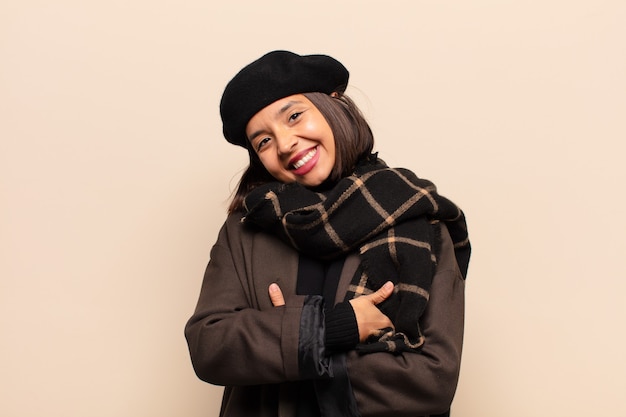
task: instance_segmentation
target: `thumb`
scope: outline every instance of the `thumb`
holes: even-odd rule
[[[375,292],[369,296],[374,305],[380,304],[390,296],[392,295],[394,289],[394,285],[391,281],[387,281],[382,287]]]
[[[285,302],[283,294],[280,288],[276,283],[271,283],[268,290],[269,292],[270,299],[274,307],[282,306],[285,305]]]

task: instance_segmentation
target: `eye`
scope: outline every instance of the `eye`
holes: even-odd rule
[[[265,137],[261,139],[257,142],[256,148],[257,152],[259,152],[263,146],[268,143],[270,139],[269,137]]]
[[[289,117],[289,121],[294,121],[298,119],[302,113],[303,112],[293,112]]]

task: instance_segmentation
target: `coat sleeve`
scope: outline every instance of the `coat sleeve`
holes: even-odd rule
[[[217,241],[211,251],[195,312],[185,326],[185,333],[194,370],[200,379],[213,384],[235,386],[277,383],[299,379],[298,360],[298,344],[300,320],[306,297],[292,296],[285,307],[273,307],[266,292],[270,282],[281,278],[270,273],[272,263],[283,262],[281,254],[277,253],[276,258],[261,260],[257,268],[261,272],[257,274],[250,258],[251,248],[255,243],[252,235],[246,232],[237,218],[229,218],[221,229]],[[258,281],[248,278],[255,274],[259,276]],[[284,266],[275,274],[285,274]]]
[[[426,340],[421,353],[405,353],[398,355],[386,353],[376,353],[360,355],[352,350],[348,355],[348,371],[356,402],[362,417],[387,416],[392,414],[396,417],[409,416],[425,416],[447,412],[450,407],[456,390],[460,368],[464,322],[464,294],[465,282],[456,263],[452,243],[446,229],[442,227],[443,243],[437,271],[433,279],[429,302],[421,322]]]

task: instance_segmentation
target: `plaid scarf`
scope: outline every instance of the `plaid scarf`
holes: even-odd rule
[[[435,185],[402,168],[389,168],[374,155],[356,168],[355,173],[338,181],[332,188],[322,191],[308,189],[296,183],[286,184],[276,182],[263,185],[253,190],[245,199],[245,222],[259,227],[278,236],[304,254],[322,260],[330,260],[358,250],[361,262],[351,282],[346,300],[374,292],[390,279],[395,285],[394,294],[378,306],[394,323],[395,329],[381,329],[379,333],[357,348],[361,353],[419,351],[425,341],[419,326],[419,319],[425,310],[433,277],[436,269],[440,243],[440,221],[447,225],[454,244],[457,261],[465,279],[470,256],[470,246],[463,212],[451,201],[437,194]]]

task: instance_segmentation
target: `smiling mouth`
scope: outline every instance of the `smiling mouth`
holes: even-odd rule
[[[302,167],[303,166],[313,158],[317,152],[317,147],[315,147],[305,154],[302,158],[291,164],[292,169],[296,170]]]

